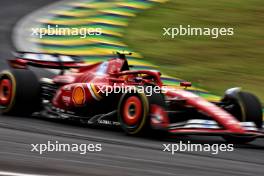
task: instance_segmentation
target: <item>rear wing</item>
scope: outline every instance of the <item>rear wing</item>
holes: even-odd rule
[[[79,56],[69,55],[54,54],[46,53],[25,52],[24,52],[14,52],[15,58],[8,61],[10,66],[14,68],[26,69],[28,65],[29,66],[45,68],[54,69],[61,69],[61,70],[73,68],[78,68],[83,67],[88,65],[84,63],[84,62]]]

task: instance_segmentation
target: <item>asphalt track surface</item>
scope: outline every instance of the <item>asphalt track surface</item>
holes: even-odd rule
[[[201,136],[191,137],[186,136],[173,139],[166,139],[162,140],[127,136],[119,130],[89,128],[85,126],[78,124],[73,125],[67,122],[59,121],[54,121],[30,117],[29,118],[0,116],[0,175],[17,175],[22,174],[45,175],[118,175],[122,176],[127,175],[148,175],[152,176],[171,175],[177,175],[181,176],[190,175],[207,175],[214,176],[219,175],[259,176],[264,175],[264,139],[259,139],[249,145],[236,145],[234,152],[223,152],[215,155],[205,152],[178,152],[173,155],[167,152],[163,152],[162,143],[176,143],[181,140],[185,142],[219,144],[224,142],[220,137],[205,137]],[[15,23],[24,15],[48,3],[54,2],[54,0],[0,0],[0,18],[1,23],[0,30],[0,54],[1,58],[0,63],[0,69],[6,69],[5,59],[11,58],[10,52],[12,49],[11,36],[11,31]],[[103,151],[95,153],[87,153],[85,156],[75,152],[54,152],[46,153],[41,155],[36,152],[31,152],[32,148],[30,144],[43,143],[47,143],[48,140],[71,144],[74,143],[80,144],[101,143]]]

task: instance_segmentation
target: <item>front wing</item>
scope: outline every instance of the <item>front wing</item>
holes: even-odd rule
[[[241,122],[241,126],[243,127],[244,131],[243,133],[235,133],[222,127],[218,125],[218,123],[212,120],[193,119],[185,122],[176,123],[168,125],[167,129],[169,133],[174,134],[196,135],[214,135],[212,136],[219,135],[228,135],[245,136],[260,137],[264,137],[264,123],[262,129],[258,129],[253,122]]]

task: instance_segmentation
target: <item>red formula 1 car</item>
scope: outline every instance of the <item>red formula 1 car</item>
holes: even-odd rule
[[[2,71],[0,75],[0,102],[2,113],[10,115],[36,115],[52,118],[75,119],[80,119],[90,124],[100,124],[116,126],[121,126],[126,133],[135,135],[152,130],[166,132],[174,134],[194,134],[217,135],[223,136],[226,140],[234,142],[249,142],[258,137],[264,137],[262,125],[262,109],[260,101],[250,93],[244,92],[237,88],[232,88],[226,91],[224,96],[220,102],[210,102],[193,93],[189,92],[187,87],[191,85],[185,81],[181,84],[186,88],[178,89],[173,89],[162,84],[160,77],[161,74],[157,71],[141,70],[129,70],[129,66],[125,54],[121,53],[117,53],[118,57],[107,61],[89,65],[84,63],[73,56],[30,53],[19,53],[16,59],[8,61],[12,69],[8,70]],[[61,69],[60,73],[52,78],[38,78],[33,71],[29,70],[29,66],[51,69]]]

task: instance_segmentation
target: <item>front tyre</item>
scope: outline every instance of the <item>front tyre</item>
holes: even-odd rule
[[[237,92],[236,94],[228,95],[225,96],[222,101],[226,104],[231,107],[227,111],[237,118],[239,121],[244,122],[254,122],[255,124],[258,128],[262,128],[262,106],[258,98],[254,95],[250,93],[246,92]]]
[[[38,79],[33,72],[29,70],[19,69],[13,69],[11,70],[5,70],[0,73],[0,104],[2,113],[8,115],[17,115],[27,116],[38,110],[39,110],[41,102],[40,95],[40,85]]]
[[[226,104],[228,108],[227,111],[237,118],[239,121],[244,122],[254,122],[257,128],[262,128],[262,106],[260,102],[256,96],[250,93],[246,92],[237,91],[226,95],[223,99],[222,101]],[[224,136],[225,140],[229,142],[238,143],[247,143],[252,141],[255,140],[255,137],[251,137],[231,136]]]

